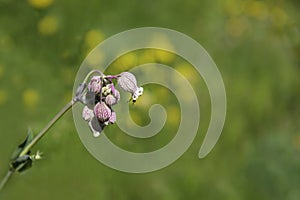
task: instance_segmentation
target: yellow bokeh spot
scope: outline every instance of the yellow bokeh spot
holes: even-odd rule
[[[143,123],[142,118],[141,118],[139,113],[135,111],[130,111],[130,115],[132,119],[136,124],[141,125]],[[128,122],[130,122],[129,120]]]
[[[161,87],[157,88],[153,94],[153,98],[157,98],[155,99],[159,102],[157,103],[168,103],[171,97],[170,91],[164,87]]]
[[[120,58],[120,64],[121,62],[123,66],[133,67],[134,66],[138,63],[138,59],[136,54],[134,53],[129,53],[125,55]]]
[[[184,64],[180,64],[176,66],[175,65],[175,69],[182,75],[190,82],[193,83],[197,83],[198,79],[200,75],[198,73],[191,65],[187,63],[182,63]]]
[[[40,9],[46,8],[53,4],[54,0],[28,0],[29,5],[35,8]]]
[[[175,54],[172,53],[167,51],[161,50],[157,50],[155,51],[155,55],[157,59],[157,60],[163,63],[168,63],[172,62],[175,58]]]
[[[155,63],[156,61],[155,50],[151,49],[147,50],[146,50],[140,55],[139,60],[139,61],[141,64],[146,63]]]
[[[282,8],[278,7],[274,7],[271,11],[272,15],[272,20],[273,24],[274,24],[279,27],[283,26],[287,23],[288,19],[288,15],[287,14]]]
[[[135,66],[138,65],[139,61],[139,59],[136,53],[132,52],[130,53],[128,53],[114,60],[113,65],[112,63],[113,68],[118,70],[121,71],[126,71]]]
[[[247,15],[256,18],[258,20],[265,20],[268,16],[268,9],[266,5],[263,1],[250,1],[246,6],[246,7],[245,11]]]
[[[39,101],[40,97],[37,91],[33,89],[26,89],[23,93],[23,102],[25,106],[29,107],[33,107],[37,105]]]
[[[38,30],[39,33],[43,35],[51,35],[55,34],[58,30],[58,24],[59,26],[58,19],[54,16],[48,15],[50,16],[46,16],[39,21],[37,26]]]
[[[2,90],[0,90],[0,105],[4,105],[6,103],[7,99],[7,95],[6,91]]]
[[[233,17],[229,19],[226,24],[226,30],[228,33],[230,35],[234,37],[238,37],[242,35],[248,28],[248,22],[246,20],[239,17]]]
[[[85,44],[88,50],[89,51],[97,45],[105,39],[103,38],[105,38],[103,33],[99,30],[93,30],[95,29],[88,31],[85,36]]]

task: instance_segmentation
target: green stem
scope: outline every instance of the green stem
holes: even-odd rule
[[[86,83],[88,79],[93,73],[97,73],[102,77],[105,75],[99,70],[93,70],[89,72],[86,76],[83,82],[84,83]]]
[[[79,99],[75,98],[71,101],[60,110],[54,117],[38,134],[21,152],[18,157],[21,157],[27,154],[30,150],[47,132],[68,110],[76,103],[79,101],[77,100]],[[12,176],[15,170],[11,168],[10,168],[5,177],[1,180],[0,185],[0,191],[2,190],[5,185]],[[102,78],[104,75],[100,70],[93,70],[89,72],[85,78],[83,83],[86,84],[87,81],[89,77],[90,76],[94,73],[98,73]]]
[[[13,174],[13,171],[11,170],[9,170],[6,174],[4,178],[1,180],[0,187],[0,192]]]
[[[39,133],[23,150],[19,155],[19,157],[26,155],[29,151],[47,132],[67,111],[76,103],[78,102],[73,100],[72,101],[65,105],[54,117]],[[0,191],[2,190],[5,185],[14,173],[14,170],[10,169],[2,180],[0,184]]]
[[[26,155],[33,146],[40,140],[53,125],[70,109],[76,102],[72,100],[71,102],[70,102],[62,108],[60,112],[55,115],[55,116],[40,132],[23,150],[20,154],[19,157]]]

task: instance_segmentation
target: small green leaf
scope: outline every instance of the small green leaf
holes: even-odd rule
[[[19,157],[12,161],[11,164],[11,169],[16,170],[19,172],[21,172],[31,167],[32,165],[32,160],[30,156],[29,155],[25,155],[20,157]]]
[[[15,160],[26,146],[32,141],[34,137],[33,138],[33,133],[31,129],[29,127],[28,131],[27,136],[23,142],[19,145],[18,146],[13,153],[11,157],[11,160]]]
[[[32,131],[29,127],[28,129],[27,138],[26,139],[26,143],[24,147],[26,146],[33,140],[34,136]]]

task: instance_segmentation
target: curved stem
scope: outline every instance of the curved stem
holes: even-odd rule
[[[105,75],[99,70],[95,70],[97,69],[90,71],[86,76],[83,82],[85,84],[90,76],[94,73],[96,73],[100,74],[101,78],[102,77]]]

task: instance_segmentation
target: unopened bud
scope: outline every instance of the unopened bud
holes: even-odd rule
[[[110,118],[111,114],[112,113],[110,108],[103,102],[98,102],[100,103],[97,103],[94,109],[94,112],[96,116],[101,122],[105,122],[106,121]]]

